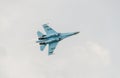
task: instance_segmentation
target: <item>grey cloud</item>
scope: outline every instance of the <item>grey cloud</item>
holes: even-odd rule
[[[7,78],[6,65],[7,57],[7,53],[5,48],[0,46],[0,77],[3,78]]]

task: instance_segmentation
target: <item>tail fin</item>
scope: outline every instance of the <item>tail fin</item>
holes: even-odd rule
[[[40,50],[43,51],[45,49],[46,45],[45,43],[44,45],[40,45]]]
[[[38,37],[42,37],[44,34],[39,31],[37,31],[37,35]]]

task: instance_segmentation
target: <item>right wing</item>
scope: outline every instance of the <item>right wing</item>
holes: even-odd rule
[[[45,31],[47,35],[53,34],[57,34],[58,33],[46,24],[43,25]]]
[[[54,43],[49,43],[49,50],[48,55],[49,55],[53,54],[54,51],[58,43],[59,42],[52,42]]]

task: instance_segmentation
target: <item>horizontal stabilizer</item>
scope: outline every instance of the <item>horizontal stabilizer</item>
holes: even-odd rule
[[[37,35],[38,37],[42,37],[44,34],[39,31],[37,31]]]
[[[44,45],[40,45],[40,50],[43,51],[45,49],[46,45],[45,43]]]

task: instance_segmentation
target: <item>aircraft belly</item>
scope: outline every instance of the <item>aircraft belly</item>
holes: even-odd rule
[[[50,43],[59,41],[59,39],[58,38],[52,39],[54,38],[51,38],[47,40],[46,43]]]

